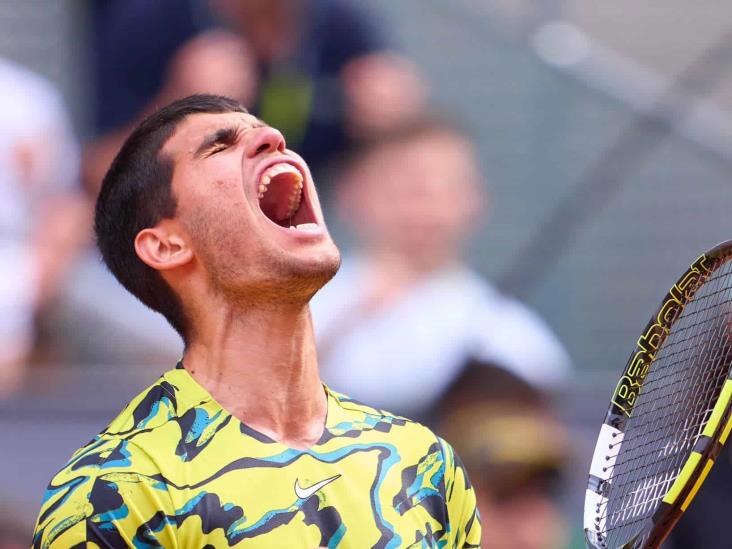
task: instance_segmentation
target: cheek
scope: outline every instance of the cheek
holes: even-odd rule
[[[190,220],[190,224],[200,227],[204,225],[228,225],[232,223],[240,223],[252,215],[251,205],[247,202],[239,174],[232,173],[215,179],[205,179],[202,175],[195,179],[197,184],[189,186],[189,191],[186,196],[179,199],[179,215],[185,216]]]
[[[190,236],[196,254],[205,264],[210,265],[216,264],[223,260],[229,262],[227,256],[240,255],[252,247],[249,236],[253,234],[251,222],[244,213],[243,206],[232,201],[223,200],[219,197],[210,197],[199,201],[196,207],[190,210],[182,221]]]
[[[189,196],[192,203],[210,200],[219,197],[225,197],[229,200],[244,200],[244,187],[242,179],[242,168],[235,154],[231,154],[227,156],[222,154],[213,161],[209,161],[204,165],[197,165],[191,168],[189,172],[185,174],[185,180],[181,181],[182,191]]]

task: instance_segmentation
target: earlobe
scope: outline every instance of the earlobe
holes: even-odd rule
[[[169,270],[183,265],[191,261],[193,254],[191,249],[186,240],[177,233],[169,232],[166,228],[159,226],[144,229],[137,234],[135,241],[135,249],[138,256],[144,263],[156,270]]]

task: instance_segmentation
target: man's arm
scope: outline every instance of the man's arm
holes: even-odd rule
[[[449,525],[450,543],[449,547],[460,548],[481,548],[481,526],[474,489],[471,484],[463,465],[451,446],[445,441],[440,439],[444,459],[445,473],[446,501]]]
[[[75,454],[67,465],[51,482],[46,492],[35,530],[33,541],[33,549],[85,547],[115,548],[163,545],[167,548],[177,547],[175,524],[166,518],[175,515],[165,483],[161,482],[152,460],[138,448],[125,440],[97,440]]]

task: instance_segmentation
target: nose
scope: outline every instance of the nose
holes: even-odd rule
[[[263,153],[278,152],[284,152],[286,145],[284,137],[277,129],[268,126],[255,129],[255,133],[247,146],[246,154],[248,158],[253,158]]]

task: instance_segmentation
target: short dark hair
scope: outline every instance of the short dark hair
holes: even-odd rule
[[[175,215],[177,204],[172,188],[173,160],[161,154],[161,150],[181,121],[191,114],[205,113],[248,112],[245,108],[233,99],[217,95],[199,94],[177,100],[145,118],[126,139],[104,178],[96,204],[94,225],[97,243],[104,262],[120,283],[144,304],[163,315],[187,343],[189,325],[180,298],[165,281],[159,272],[145,264],[136,254],[134,243],[137,234],[143,229],[154,226],[162,219],[171,218]]]

